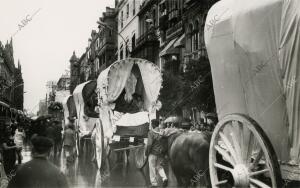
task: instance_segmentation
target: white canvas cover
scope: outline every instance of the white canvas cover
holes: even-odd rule
[[[84,112],[85,102],[84,104],[83,93],[84,87],[91,81],[87,81],[77,86],[76,87],[73,92],[73,96],[76,108],[77,116],[77,124],[79,127],[80,132],[80,136],[83,136],[89,134],[95,125],[98,118],[96,118],[88,117]]]
[[[300,157],[300,124],[299,94],[300,52],[299,48],[300,42],[300,0],[224,0],[215,4],[210,10],[206,19],[205,32],[205,41],[211,65],[212,74],[218,114],[220,119],[228,114],[235,113],[242,113],[248,115],[257,121],[270,139],[279,159],[283,161],[291,161],[299,163]]]
[[[205,32],[205,41],[211,65],[215,96],[218,113],[220,119],[228,114],[235,113],[242,113],[248,115],[257,121],[270,139],[279,159],[283,161],[295,162],[299,164],[300,156],[300,117],[299,100],[300,94],[299,81],[300,66],[299,62],[300,58],[300,0],[223,0],[215,4],[210,10],[206,19]]]
[[[115,130],[113,126],[117,122],[112,120],[115,118],[115,113],[112,111],[115,106],[114,102],[120,95],[125,87],[126,93],[126,97],[130,97],[135,91],[135,84],[141,79],[143,86],[143,92],[142,90],[144,105],[144,109],[149,112],[152,111],[154,106],[156,106],[159,93],[161,87],[162,81],[161,73],[158,67],[154,64],[146,60],[137,58],[127,58],[129,59],[121,60],[117,61],[101,72],[97,80],[97,87],[98,99],[100,107],[100,118],[102,122],[104,133],[106,137],[111,137]],[[141,78],[136,78],[132,73],[133,65],[137,65],[141,75]],[[125,125],[124,120],[129,120],[131,115],[127,114],[123,119],[120,124]],[[136,122],[132,121],[128,121],[126,126],[136,126]],[[145,118],[142,118],[140,120],[144,122]]]
[[[62,101],[64,113],[64,125],[68,125],[70,123],[68,118],[70,113],[69,111],[68,102],[68,101],[72,95],[68,95],[70,96],[64,97],[66,98]]]

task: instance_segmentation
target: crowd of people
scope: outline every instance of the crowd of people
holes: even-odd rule
[[[63,147],[64,154],[68,162],[74,162],[75,152],[75,133],[74,124],[71,120],[64,131],[62,131],[62,126],[58,120],[46,119],[32,122],[30,126],[25,126],[20,123],[11,123],[9,122],[1,126],[2,132],[1,130],[0,163],[0,187],[54,187],[68,187],[65,175],[53,164],[49,160],[50,158],[54,158],[60,155]],[[22,164],[22,150],[25,146],[29,146],[31,149],[31,161]]]
[[[14,123],[6,122],[5,124],[1,125],[1,137],[0,141],[1,145],[0,150],[0,162],[3,164],[4,168],[6,174],[8,174],[16,170],[16,162],[21,165],[22,159],[22,154],[21,152],[24,146],[24,142],[26,141],[26,136],[25,129],[22,124],[15,121]]]

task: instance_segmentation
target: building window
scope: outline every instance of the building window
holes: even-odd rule
[[[135,47],[135,42],[136,38],[135,40],[135,35],[134,33],[131,40],[133,41],[131,41],[132,45],[132,49],[136,48]]]
[[[123,28],[123,11],[121,11],[120,21],[121,23],[121,28]]]
[[[129,2],[126,6],[126,19],[130,18],[129,17]]]
[[[136,5],[135,0],[133,0],[133,8],[132,13],[133,11],[133,17],[135,14],[135,7]]]

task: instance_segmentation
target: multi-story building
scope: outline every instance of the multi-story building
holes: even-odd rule
[[[106,10],[103,14],[99,19],[98,24],[98,32],[92,29],[91,36],[88,40],[88,45],[85,52],[78,58],[74,52],[70,59],[70,92],[72,93],[77,85],[84,82],[97,79],[97,78],[101,71],[105,69],[117,59],[117,31],[117,23],[116,19],[117,15],[117,9],[108,7],[106,7]]]
[[[139,34],[139,18],[137,14],[139,11],[142,0],[122,0],[117,4],[118,14],[117,18],[118,26],[118,60],[123,59],[127,57],[130,57],[133,47],[135,47],[136,43],[136,39]]]
[[[185,4],[184,5],[186,11],[185,11],[183,16],[184,22],[185,41],[185,45],[184,64],[186,65],[191,59],[195,60],[199,60],[201,58],[208,58],[205,45],[204,38],[204,29],[207,13],[210,7],[218,0],[204,1],[190,0],[186,0]]]
[[[76,55],[74,51],[69,61],[70,63],[70,93],[74,93],[73,92],[75,88],[80,82],[80,68],[79,70],[80,65],[79,60]]]
[[[138,26],[139,30],[139,34],[136,39],[132,38],[131,44],[132,48],[132,57],[136,57],[146,59],[156,64],[158,64],[159,60],[159,47],[158,24],[158,0],[144,0],[140,6],[140,9],[137,14],[139,18]]]
[[[13,46],[12,39],[9,43],[7,42],[4,47],[0,41],[0,101],[5,104],[10,106],[12,108],[16,108],[19,110],[23,110],[23,96],[24,94],[22,72],[20,63],[18,60],[18,67],[15,67],[14,61],[13,50]]]
[[[96,59],[94,65],[95,75],[99,75],[101,71],[102,71],[111,64],[117,59],[117,53],[116,55],[117,49],[117,10],[114,8],[106,7],[106,12],[103,13],[102,17],[99,18],[98,25],[99,30],[95,45],[96,47]]]
[[[184,39],[183,18],[184,8],[184,4],[185,0],[160,0],[159,5],[158,18],[159,16],[160,50],[160,64],[162,69],[167,62],[170,62],[171,68],[175,73],[179,72],[181,66],[181,62],[183,62],[183,57],[184,49],[182,44]]]
[[[59,79],[57,83],[57,86],[55,94],[55,102],[57,102],[62,103],[65,98],[70,94],[70,76],[67,72],[66,74],[63,74]]]
[[[48,114],[48,110],[46,101],[47,100],[43,99],[39,101],[39,109],[37,113],[38,117],[39,116],[47,115]]]
[[[11,89],[11,94],[13,98],[12,100],[11,107],[13,107],[17,109],[22,111],[23,110],[24,96],[24,82],[22,76],[22,70],[21,65],[19,60],[18,62],[18,66],[19,67],[15,68],[14,77],[14,84],[12,91]]]

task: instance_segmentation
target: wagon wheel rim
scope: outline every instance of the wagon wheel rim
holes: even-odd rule
[[[135,149],[135,164],[138,169],[139,169],[143,168],[147,161],[147,156],[145,156],[145,147],[144,145],[140,147]]]
[[[271,187],[280,187],[282,181],[281,180],[280,170],[277,158],[273,148],[270,142],[264,132],[254,120],[244,115],[237,114],[233,114],[227,116],[219,122],[212,136],[212,139],[210,145],[209,157],[210,175],[213,188],[214,187],[222,187],[229,183],[230,183],[235,187],[262,187],[266,188]],[[217,159],[217,152],[227,164],[225,165],[220,163]],[[222,177],[219,177],[218,172],[223,171],[227,176],[226,178]],[[270,178],[270,182],[267,181],[259,177],[263,175]]]

